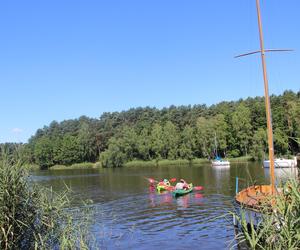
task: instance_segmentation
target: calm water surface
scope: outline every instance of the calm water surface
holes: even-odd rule
[[[57,170],[33,172],[34,180],[45,186],[52,186],[54,190],[62,190],[65,184],[72,188],[77,201],[72,206],[79,206],[79,200],[92,199],[95,210],[94,224],[91,229],[96,236],[98,244],[101,249],[181,249],[185,248],[194,249],[228,249],[234,237],[234,231],[231,218],[222,217],[233,208],[233,198],[235,194],[235,179],[237,175],[240,179],[240,189],[251,183],[268,183],[268,173],[257,163],[247,163],[243,164],[232,164],[230,168],[223,167],[219,168],[208,165],[194,166],[146,167],[136,167],[112,169]],[[165,178],[182,178],[194,184],[203,186],[204,190],[191,193],[175,199],[169,193],[159,194],[149,188],[148,182],[144,177],[149,177],[159,180]],[[295,171],[276,169],[277,180],[284,179]]]

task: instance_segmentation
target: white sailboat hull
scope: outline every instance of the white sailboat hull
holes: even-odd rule
[[[220,167],[224,166],[225,168],[225,166],[229,167],[230,166],[230,162],[229,161],[225,161],[221,160],[223,161],[215,160],[213,161],[212,162],[212,166],[219,166]]]
[[[292,159],[275,159],[274,162],[275,168],[290,168],[295,167],[297,166],[297,162],[296,158]],[[265,160],[263,163],[264,168],[269,168],[270,166],[270,162],[269,160]]]

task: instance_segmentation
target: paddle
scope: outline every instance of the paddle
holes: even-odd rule
[[[193,187],[193,190],[198,191],[203,190],[203,186],[197,186]]]
[[[148,180],[150,184],[153,184],[159,182],[157,181],[152,178],[149,178],[143,177]]]

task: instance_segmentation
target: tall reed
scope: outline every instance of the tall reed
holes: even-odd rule
[[[21,162],[9,159],[5,153],[2,153],[0,157],[0,249],[56,249],[74,249],[78,248],[83,249],[88,249],[93,240],[89,235],[89,225],[91,218],[91,213],[90,206],[86,205],[76,211],[70,211],[70,190],[66,188],[64,192],[58,194],[51,189],[47,189],[33,183],[30,179],[27,170],[23,168]],[[74,218],[75,215],[80,217],[80,221]]]
[[[236,236],[237,243],[245,243],[252,249],[300,249],[300,184],[298,179],[291,179],[280,187],[280,194],[270,198],[269,203],[272,199],[272,207],[268,206],[261,206],[259,211],[261,215],[261,219],[258,225],[255,227],[252,222],[249,224],[246,219],[247,215],[247,211],[243,208],[240,213],[234,213],[233,215],[238,222],[241,230]]]

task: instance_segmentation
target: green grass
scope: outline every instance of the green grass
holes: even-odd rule
[[[210,160],[209,160],[205,158],[199,158],[195,159],[191,162],[196,165],[197,164],[206,164],[210,163]]]
[[[230,158],[226,158],[228,161],[233,162],[239,163],[253,161],[253,157],[249,156],[240,156],[242,157]]]
[[[28,170],[39,170],[40,168],[40,166],[36,164],[23,164],[22,167],[26,168]]]
[[[51,170],[59,170],[59,169],[63,170],[68,169],[82,169],[91,168],[95,168],[95,163],[83,162],[85,163],[79,163],[73,164],[69,166],[63,165],[55,165],[49,168]]]
[[[154,160],[148,161],[136,160],[128,162],[125,165],[125,167],[144,167],[163,166],[186,166],[192,164],[192,165],[196,165],[205,163],[209,163],[210,162],[206,159],[195,159],[190,162],[190,161],[184,159],[170,160],[165,159],[161,160],[157,160],[159,161]]]
[[[157,162],[155,160],[149,161],[135,160],[133,161],[132,161],[125,163],[125,167],[150,167],[157,166]]]

